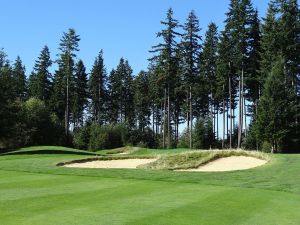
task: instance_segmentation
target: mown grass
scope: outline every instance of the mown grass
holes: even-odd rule
[[[56,163],[78,159],[84,159],[91,156],[72,154],[44,154],[10,155],[0,156],[0,224],[10,225],[85,224],[175,224],[291,224],[299,224],[300,216],[300,155],[278,155],[270,156],[270,162],[264,166],[248,170],[217,173],[182,172],[142,169],[137,170],[123,169],[88,169],[57,167]],[[148,150],[152,154],[157,154],[157,150]],[[167,150],[164,154],[174,155]]]
[[[91,152],[72,148],[57,146],[31,146],[33,147],[28,147],[17,149],[13,151],[8,152],[1,154],[0,155],[15,155],[26,154],[24,155],[33,154],[69,154],[88,155],[96,155],[96,153]]]

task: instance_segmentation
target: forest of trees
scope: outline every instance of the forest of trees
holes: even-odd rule
[[[217,148],[243,148],[257,150],[279,152],[295,152],[300,150],[300,13],[297,0],[271,0],[266,14],[261,20],[250,0],[231,0],[224,24],[224,29],[220,31],[215,23],[210,23],[204,36],[200,35],[201,28],[196,13],[192,10],[183,24],[174,18],[172,9],[168,9],[165,20],[161,21],[162,30],[157,33],[157,44],[149,49],[151,56],[147,70],[134,75],[128,60],[121,58],[118,65],[110,71],[106,70],[103,50],[99,50],[91,71],[87,71],[83,60],[77,58],[81,39],[73,28],[63,33],[59,43],[59,55],[53,59],[47,46],[42,49],[31,73],[27,77],[24,65],[19,57],[13,62],[9,61],[4,50],[0,50],[0,148],[6,149],[32,145],[58,145],[73,146],[83,149],[113,148],[125,145],[134,145],[157,148],[169,148],[182,147],[202,149]],[[51,74],[51,67],[58,68]]]

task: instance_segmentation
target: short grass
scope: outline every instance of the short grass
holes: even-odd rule
[[[0,224],[9,225],[85,224],[179,224],[299,224],[300,218],[300,155],[272,155],[269,163],[258,168],[242,171],[215,173],[179,172],[163,170],[100,169],[85,169],[56,167],[59,162],[90,157],[74,153],[68,154],[62,151],[61,154],[39,154],[5,155],[0,157]],[[138,149],[139,155],[156,155],[158,151],[160,153],[173,155],[171,151]],[[46,147],[49,151],[52,147]],[[188,150],[176,150],[183,152]]]

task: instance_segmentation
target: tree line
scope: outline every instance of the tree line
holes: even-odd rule
[[[200,34],[201,30],[199,20],[194,11],[190,12],[185,23],[181,24],[174,17],[172,8],[168,10],[165,19],[161,22],[162,30],[157,33],[158,43],[148,51],[152,54],[147,71],[142,71],[135,75],[127,59],[121,58],[118,65],[108,73],[105,64],[102,49],[95,59],[92,69],[87,73],[83,60],[76,58],[79,47],[80,37],[73,28],[62,34],[59,45],[59,54],[56,60],[51,59],[50,52],[47,46],[43,48],[28,79],[25,74],[25,68],[19,56],[13,64],[8,61],[4,49],[0,53],[0,146],[5,148],[39,144],[51,144],[72,145],[85,149],[108,148],[117,147],[127,144],[166,148],[180,147],[199,148],[244,148],[268,151],[298,151],[300,144],[300,104],[299,100],[300,94],[300,15],[297,0],[274,0],[270,1],[267,13],[261,21],[250,0],[231,0],[224,24],[224,29],[220,31],[215,23],[210,23],[203,38]],[[53,74],[49,71],[55,63],[57,69]],[[182,126],[186,127],[180,132]]]

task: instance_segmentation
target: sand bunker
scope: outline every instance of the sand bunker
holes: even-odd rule
[[[69,164],[65,165],[65,167],[80,168],[122,168],[135,169],[138,167],[137,166],[153,162],[157,160],[158,159],[124,159],[120,160],[98,160],[87,162],[81,163],[77,163]]]
[[[232,171],[237,170],[243,170],[252,168],[257,167],[263,165],[267,162],[266,160],[258,159],[253,157],[243,156],[231,156],[229,157],[221,158],[213,161],[204,165],[199,167],[199,168],[194,169],[178,170],[179,171],[190,171],[209,172]]]

